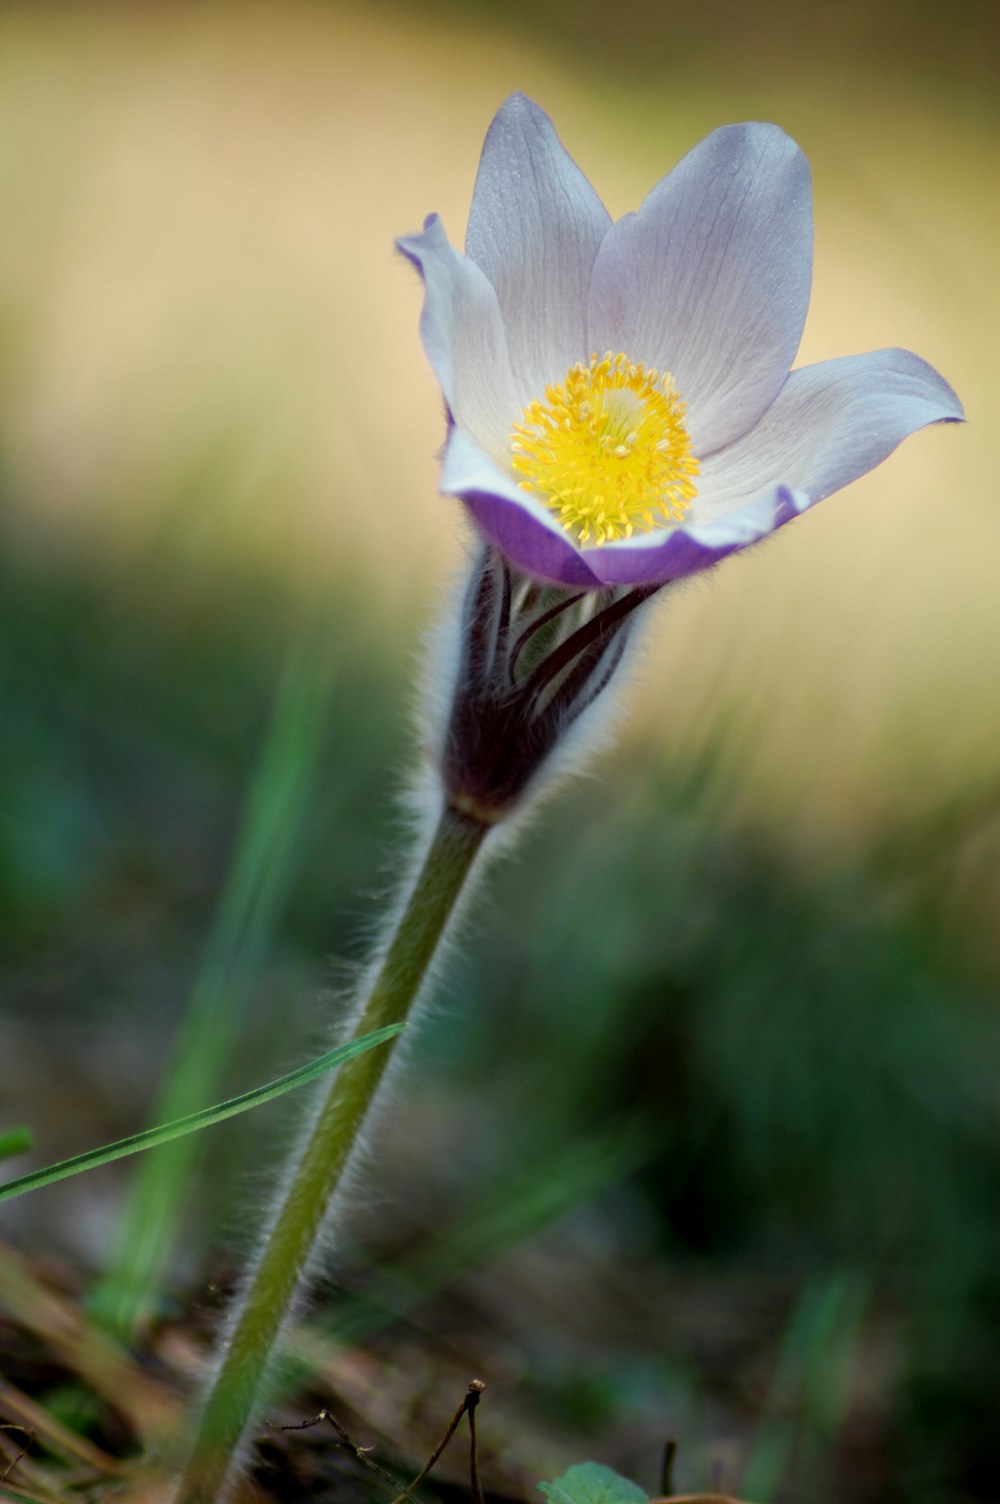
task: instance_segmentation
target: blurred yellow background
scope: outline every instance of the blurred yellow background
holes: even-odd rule
[[[615,215],[625,212],[703,134],[724,120],[775,119],[797,139],[813,163],[817,229],[814,291],[802,361],[900,343],[942,370],[967,403],[968,427],[920,433],[882,468],[764,547],[661,605],[632,727],[688,752],[725,713],[733,803],[822,851],[972,788],[990,806],[1000,725],[1000,514],[993,477],[1000,338],[994,259],[1000,235],[993,13],[987,5],[900,5],[744,8],[719,2],[692,15],[667,5],[359,5],[204,1],[201,5],[19,4],[0,12],[0,159],[6,207],[0,253],[0,435],[7,535],[18,547],[65,552],[111,574],[121,590],[155,594],[159,553],[181,559],[170,589],[208,592],[249,567],[319,600],[359,580],[384,621],[426,610],[462,555],[457,507],[435,494],[441,402],[418,341],[419,287],[391,244],[435,208],[459,244],[483,134],[498,103],[515,87],[539,100]]]

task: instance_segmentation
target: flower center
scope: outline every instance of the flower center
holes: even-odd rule
[[[531,401],[511,432],[512,466],[521,488],[540,497],[557,515],[565,530],[576,534],[577,542],[601,544],[683,519],[697,491],[693,480],[699,470],[683,420],[686,411],[670,375],[631,361],[625,354],[608,352],[572,366],[561,383],[546,388],[544,401]]]

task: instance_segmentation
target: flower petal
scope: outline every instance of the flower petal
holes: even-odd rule
[[[922,359],[902,349],[888,349],[857,356],[839,358],[793,371],[764,417],[747,435],[703,461],[693,516],[701,523],[721,517],[767,487],[782,484],[819,500],[863,475],[884,460],[910,434],[931,423],[961,420],[962,404],[946,381]]]
[[[509,433],[519,406],[514,390],[500,311],[495,292],[481,269],[450,246],[438,215],[430,215],[421,234],[397,240],[397,246],[417,268],[425,283],[425,297],[420,326],[422,341],[452,415],[490,455],[502,463],[509,452]]]
[[[465,252],[486,274],[498,294],[521,408],[544,393],[545,385],[561,380],[572,363],[590,354],[584,345],[586,293],[597,249],[612,222],[595,191],[562,146],[547,115],[523,96],[515,93],[500,108],[486,136],[471,205]]]
[[[753,431],[703,463],[692,520],[672,530],[652,532],[640,539],[583,551],[589,567],[607,584],[663,583],[698,571],[766,536],[818,501],[877,466],[907,435],[930,423],[962,420],[962,406],[952,389],[925,361],[905,350],[891,349],[826,362],[793,371],[770,409]]]
[[[510,477],[498,470],[459,427],[451,430],[445,451],[440,484],[442,492],[463,498],[479,530],[514,564],[534,578],[591,590],[600,586],[600,579],[590,568],[581,553],[568,538],[545,506],[524,493]]]
[[[761,540],[810,505],[811,498],[778,485],[716,522],[701,524],[692,522],[667,530],[659,530],[624,544],[607,544],[598,549],[584,550],[584,556],[604,585],[627,585],[664,584],[702,571],[713,566],[723,558]]]
[[[745,433],[773,401],[798,350],[809,299],[812,255],[812,220],[809,166],[796,144],[776,125],[752,123],[719,128],[700,143],[650,192],[639,211],[620,220],[605,237],[595,263],[589,296],[588,347],[624,351],[633,359],[672,373],[688,409],[688,427],[696,454],[705,455]]]

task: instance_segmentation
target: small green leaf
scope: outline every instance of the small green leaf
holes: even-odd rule
[[[0,1161],[31,1150],[34,1145],[34,1139],[30,1130],[25,1127],[20,1127],[0,1133]]]
[[[649,1496],[638,1485],[603,1465],[589,1462],[573,1466],[552,1483],[539,1483],[538,1488],[555,1504],[648,1504]]]
[[[62,1161],[0,1186],[0,1202],[123,1157],[140,1152],[212,1125],[255,1107],[308,1083],[349,1059],[396,1036],[406,1025],[393,1024],[351,1042],[319,1057],[285,1076],[215,1106]]]

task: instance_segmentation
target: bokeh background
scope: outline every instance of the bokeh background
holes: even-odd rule
[[[987,0],[849,0],[836,6],[427,0],[418,5],[323,3],[47,3],[0,7],[0,1082],[0,1129],[29,1123],[41,1163],[148,1123],[191,1000],[219,1058],[209,1097],[250,1086],[314,1048],[393,882],[401,829],[396,797],[418,755],[410,717],[422,640],[467,557],[459,516],[434,489],[441,406],[416,333],[421,293],[391,243],[435,208],[460,243],[483,131],[512,88],[536,97],[617,216],[714,125],[750,117],[779,121],[811,158],[816,204],[816,274],[802,361],[895,344],[913,347],[952,380],[971,421],[919,434],[877,471],[762,547],[674,596],[649,635],[618,748],[548,807],[486,891],[374,1161],[330,1320],[352,1309],[365,1342],[337,1380],[364,1414],[367,1394],[393,1395],[386,1430],[481,1369],[491,1385],[493,1483],[513,1491],[589,1455],[655,1486],[663,1438],[679,1438],[678,1485],[722,1484],[757,1500],[984,1500],[995,1496],[1000,1155],[1000,952],[1000,516],[993,473],[998,381],[997,11]],[[280,1106],[218,1131],[190,1163],[183,1221],[163,1235],[158,1315],[183,1322],[256,1220],[261,1166],[282,1136]],[[122,1165],[12,1203],[3,1226],[20,1247],[67,1261],[84,1287],[106,1276],[132,1169]]]

